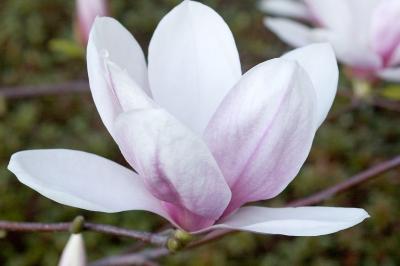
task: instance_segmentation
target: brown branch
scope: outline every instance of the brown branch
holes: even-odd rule
[[[147,232],[137,231],[131,230],[114,226],[101,224],[89,223],[85,222],[82,227],[86,230],[101,233],[114,236],[131,238],[152,244],[162,246],[164,246],[167,240],[167,236]],[[63,223],[45,223],[23,222],[0,221],[0,230],[19,232],[66,232],[70,230],[71,223],[67,222]]]
[[[335,195],[346,191],[379,175],[385,172],[400,166],[400,156],[397,156],[389,160],[378,164],[367,170],[353,176],[329,188],[316,193],[310,196],[286,204],[286,206],[291,207],[307,206],[319,203]],[[117,266],[122,265],[132,265],[144,265],[135,263],[149,260],[168,255],[170,252],[164,249],[164,251],[159,253],[157,257],[147,257],[147,253],[140,252],[129,255],[115,256],[103,259],[97,262],[118,262],[119,259],[126,264],[92,264],[89,266],[96,266],[113,265]],[[225,230],[220,230],[216,231],[213,231],[201,238],[190,243],[185,249],[185,250],[198,247],[236,232],[237,231]],[[160,249],[150,249],[146,252],[153,251],[157,252]]]
[[[398,112],[400,112],[400,102],[398,101],[386,99],[378,96],[371,96],[371,98],[363,99],[346,90],[339,90],[338,92],[338,96],[341,96],[347,98],[353,102],[354,102],[355,99],[358,103],[358,104],[362,102],[363,101],[373,106],[391,111]]]
[[[18,222],[4,221],[0,220],[0,230],[12,231],[17,232],[61,232],[68,231],[70,227],[71,223],[47,223],[49,224],[43,223],[22,222]]]
[[[34,97],[38,96],[51,95],[55,95],[73,92],[89,92],[89,85],[87,81],[83,80],[75,80],[77,81],[72,81],[64,83],[57,84],[37,85],[30,85],[24,86],[10,87],[0,88],[0,98],[3,97],[7,99],[14,99]]]
[[[90,266],[110,266],[133,265],[137,265],[152,266],[157,265],[153,262],[150,261],[170,254],[169,250],[165,248],[156,248],[154,249],[150,249],[144,250],[140,252],[132,254],[116,256],[106,257],[108,258],[101,259],[88,265]]]
[[[376,97],[375,99],[374,97],[372,104],[376,107],[382,108],[385,109],[396,112],[400,112],[400,104],[398,101],[386,99],[378,97]]]
[[[333,186],[312,195],[289,203],[288,202],[287,206],[293,207],[313,205],[321,202],[337,194],[341,193],[350,189],[373,178],[378,176],[380,174],[397,167],[400,166],[400,156],[396,156],[390,160],[380,163],[373,167],[360,173],[353,176]]]

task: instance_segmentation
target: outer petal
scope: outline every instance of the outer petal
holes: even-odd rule
[[[292,236],[314,236],[330,234],[354,226],[370,216],[365,210],[356,208],[315,207],[281,208],[247,207],[243,207],[220,223],[210,228],[213,229],[228,229],[255,232],[265,234],[276,234]]]
[[[378,71],[378,76],[388,81],[396,82],[400,82],[400,67],[396,67],[398,68],[388,68],[383,70],[379,72]]]
[[[336,94],[338,82],[339,72],[337,62],[331,45],[324,43],[308,45],[307,47],[297,49],[285,54],[282,58],[289,60],[294,60],[298,62],[308,74],[314,86],[317,97],[317,105],[318,125],[320,125],[325,119],[331,107]]]
[[[298,19],[302,19],[307,20],[311,19],[311,15],[308,10],[306,6],[302,3],[298,1],[290,0],[264,0],[260,2],[260,9],[263,11],[273,15],[277,15],[289,17]]]
[[[107,60],[114,62],[119,67],[126,70],[129,76],[136,82],[138,86],[149,94],[146,63],[144,55],[139,45],[132,35],[118,22],[111,18],[104,17],[102,18],[97,18],[91,31],[88,44],[87,53],[87,63],[90,86],[93,98],[103,122],[113,137],[112,125],[115,118],[122,110],[119,100],[115,94],[112,81],[109,76],[109,71],[105,62]]]
[[[53,150],[36,150],[22,151],[14,154],[11,158],[8,169],[14,173],[21,182],[49,198],[62,204],[93,211],[108,212],[117,212],[131,210],[144,210],[152,212],[168,218],[159,200],[152,196],[148,191],[138,175],[130,170],[104,158],[84,152],[71,150],[55,149]]]
[[[264,19],[264,24],[267,28],[273,32],[281,39],[285,42],[292,46],[296,47],[300,47],[309,44],[313,42],[312,30],[308,27],[302,24],[288,19],[274,18],[268,17]]]
[[[185,0],[164,17],[158,26],[151,41],[149,49],[149,79],[152,92],[156,101],[196,133],[202,134],[212,115],[226,94],[241,77],[241,70],[239,57],[232,34],[223,19],[212,9],[198,2]]]
[[[58,266],[86,266],[87,264],[85,249],[83,238],[81,234],[72,234],[69,239],[67,244],[64,249],[59,262]]]
[[[225,215],[247,202],[271,198],[280,193],[297,174],[305,160],[309,152],[316,128],[316,97],[312,84],[304,70],[295,62],[282,59],[273,59],[257,66],[244,75],[242,79],[226,98],[217,111],[210,123],[204,136],[218,163],[232,191],[232,199]]]
[[[176,212],[177,223],[187,230],[194,230],[194,228],[203,227],[205,223],[209,225],[219,218],[229,202],[231,195],[230,190],[218,166],[203,140],[195,135],[162,109],[149,108],[133,110],[123,114],[117,120],[115,129],[118,133],[119,139],[123,141],[122,145],[128,148],[127,158],[133,159],[141,176],[145,177],[145,181],[149,188],[156,197],[181,209]],[[181,210],[187,210],[195,215],[203,217],[205,221],[196,221],[188,217],[182,217]]]
[[[114,124],[115,139],[128,162],[138,171],[153,195],[162,200],[169,213],[178,224],[189,230],[211,224],[220,216],[230,200],[230,191],[219,168],[203,140],[191,132],[164,110],[158,107],[143,91],[127,73],[112,62],[105,60],[116,97],[119,101],[121,108],[124,112],[119,115]]]

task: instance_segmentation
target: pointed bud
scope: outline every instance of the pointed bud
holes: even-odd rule
[[[106,16],[109,14],[107,2],[106,0],[76,0],[76,17],[77,21],[76,28],[76,33],[78,40],[81,44],[86,45],[87,43],[91,27],[94,21],[97,16]]]
[[[69,230],[71,234],[78,234],[82,232],[84,228],[84,223],[85,221],[83,216],[77,216],[72,222]]]
[[[86,256],[83,238],[81,234],[72,234],[66,246],[65,247],[63,252],[59,263],[58,266],[86,266]]]
[[[193,236],[190,234],[182,230],[176,230],[174,234],[174,238],[181,242],[182,242],[183,245],[189,244],[188,243],[193,240]]]
[[[182,247],[181,241],[180,243],[177,239],[171,238],[169,239],[168,239],[167,243],[167,247],[169,251],[173,253],[179,251]]]

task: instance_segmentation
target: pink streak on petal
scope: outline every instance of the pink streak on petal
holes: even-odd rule
[[[371,43],[373,50],[377,53],[382,56],[385,67],[397,62],[392,62],[392,58],[394,54],[396,49],[400,46],[400,29],[399,25],[400,17],[400,1],[396,0],[387,0],[382,2],[377,8],[374,13],[372,18],[371,31]]]
[[[194,232],[208,227],[213,225],[215,221],[213,219],[209,219],[205,217],[198,215],[190,211],[183,207],[173,204],[167,202],[163,202],[163,205],[168,213],[172,220],[183,229],[188,232]]]
[[[247,202],[262,200],[272,198],[281,192],[297,174],[305,160],[311,147],[311,143],[316,129],[316,96],[312,84],[304,70],[297,63],[281,59],[273,59],[257,66],[244,75],[241,80],[230,93],[219,108],[208,126],[204,136],[226,179],[232,191],[232,200],[224,216]]]

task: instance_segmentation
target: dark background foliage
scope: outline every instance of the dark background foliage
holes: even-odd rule
[[[89,94],[83,93],[15,100],[0,99],[0,219],[23,221],[55,222],[72,220],[76,215],[83,214],[88,220],[143,230],[155,231],[165,225],[165,221],[151,214],[142,212],[128,212],[110,215],[88,212],[60,205],[49,200],[21,184],[6,168],[10,155],[18,150],[37,148],[70,148],[96,153],[121,163],[126,164],[101,122]],[[232,265],[264,265],[400,265],[400,216],[399,170],[395,170],[346,193],[328,200],[324,205],[341,206],[351,206],[365,208],[372,217],[358,226],[333,235],[318,237],[288,237],[239,233],[209,245],[190,251],[177,254],[162,260],[162,265]],[[57,83],[78,79],[85,79],[87,75],[83,50],[74,41],[73,23],[74,0],[0,0],[0,83],[2,87],[17,85]],[[375,108],[363,103],[358,109],[341,114],[338,118],[324,124],[318,132],[312,151],[300,174],[284,193],[273,200],[262,203],[266,206],[280,206],[289,200],[302,197],[340,181],[374,164],[400,153],[400,118],[398,113]],[[234,34],[245,70],[267,59],[276,57],[289,49],[262,26],[263,14],[257,10],[257,2],[253,0],[240,1],[208,0],[203,2],[211,6],[224,17]],[[27,234],[7,233],[0,238],[0,266],[55,265],[68,237],[67,233],[51,234],[37,233]],[[146,53],[151,34],[160,20],[179,0],[111,0],[111,11],[136,37]],[[90,260],[123,251],[135,243],[130,240],[115,238],[90,232],[85,235]],[[332,114],[348,106],[348,99],[337,97]],[[342,87],[349,87],[349,82],[342,76]]]

